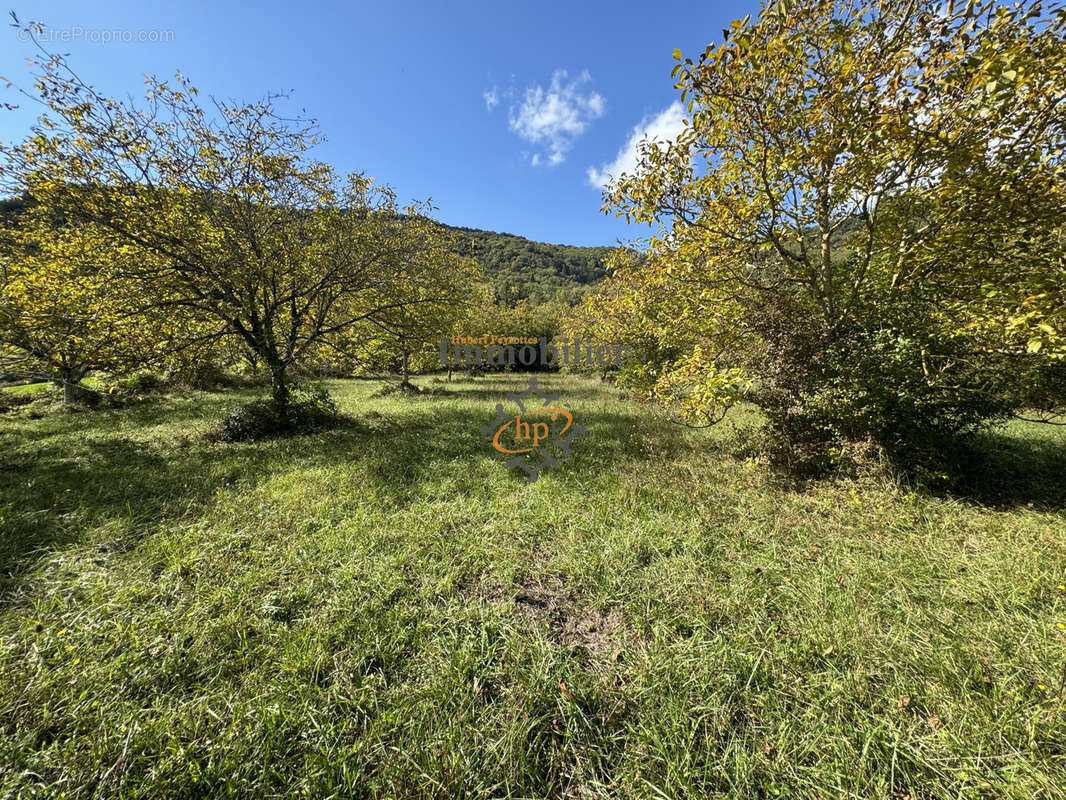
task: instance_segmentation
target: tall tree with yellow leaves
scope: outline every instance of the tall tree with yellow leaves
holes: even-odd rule
[[[62,386],[66,405],[74,402],[80,381],[92,370],[104,370],[114,375],[156,362],[181,340],[183,346],[211,335],[191,336],[194,323],[167,312],[148,300],[144,288],[126,274],[131,266],[141,270],[152,255],[122,244],[106,230],[65,223],[38,205],[7,221],[0,236],[0,369],[55,381]]]
[[[674,78],[689,112],[685,128],[674,143],[645,143],[639,168],[616,179],[605,192],[605,210],[660,228],[640,259],[621,254],[612,280],[591,306],[607,325],[645,343],[650,359],[632,372],[653,395],[681,403],[689,417],[712,421],[744,397],[765,410],[780,438],[822,454],[836,441],[870,437],[894,451],[912,449],[938,434],[968,431],[1025,403],[1025,386],[1046,381],[1066,352],[1066,243],[1064,236],[1066,117],[1066,11],[1034,2],[1007,6],[995,3],[944,4],[930,0],[779,0],[766,5],[757,18],[734,21],[723,38],[693,59],[675,51]],[[653,357],[672,348],[683,350],[675,360]]]
[[[179,74],[172,83],[148,78],[144,103],[107,98],[79,78],[60,56],[48,56],[40,66],[35,92],[50,107],[25,143],[4,148],[4,171],[12,190],[23,190],[71,222],[104,232],[121,245],[149,255],[149,259],[120,261],[122,279],[141,286],[152,308],[186,312],[224,335],[240,339],[270,374],[274,404],[283,412],[289,399],[289,367],[318,348],[339,346],[352,331],[392,331],[406,320],[415,325],[464,301],[464,272],[443,255],[444,251],[416,234],[430,224],[425,206],[399,207],[393,192],[362,175],[337,176],[330,167],[307,156],[318,137],[314,123],[284,116],[274,95],[253,103],[200,102],[197,89]],[[31,23],[25,29],[32,37],[38,27]]]

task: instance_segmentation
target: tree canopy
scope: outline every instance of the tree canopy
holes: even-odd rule
[[[4,174],[10,189],[23,192],[48,213],[69,222],[76,233],[101,244],[93,258],[110,285],[131,288],[126,305],[154,315],[166,310],[195,317],[216,337],[237,337],[271,373],[275,403],[285,405],[288,367],[322,348],[344,349],[355,358],[374,340],[403,334],[426,338],[428,329],[447,330],[475,276],[474,262],[456,255],[458,245],[430,218],[428,205],[399,206],[392,190],[358,174],[342,176],[307,155],[319,138],[313,123],[283,116],[274,96],[255,103],[199,102],[197,89],[179,74],[172,83],[148,78],[144,105],[104,97],[78,77],[59,56],[43,63],[35,88],[50,109],[23,144],[5,148]],[[35,263],[33,273],[53,282],[64,282],[62,260],[48,259]],[[113,308],[113,297],[99,301]]]
[[[906,447],[933,433],[962,432],[1026,403],[1026,387],[1042,384],[1066,351],[1066,267],[1062,210],[1066,205],[1063,152],[1066,141],[1066,11],[1028,4],[804,0],[768,3],[756,19],[735,20],[719,42],[691,59],[675,51],[674,79],[690,116],[676,142],[644,143],[640,166],[607,187],[604,210],[660,227],[643,256],[619,253],[610,283],[590,304],[606,331],[642,342],[646,360],[630,369],[633,379],[661,398],[680,402],[689,418],[712,420],[744,397],[759,404],[786,439],[818,443],[869,436],[890,447]],[[1044,393],[1043,402],[1061,402],[1063,391]]]
[[[579,302],[606,276],[605,262],[611,251],[610,247],[585,247],[537,242],[515,235],[462,227],[452,227],[464,252],[473,255],[481,265],[492,284],[497,298],[504,304],[513,304],[524,299],[537,303],[556,300]]]

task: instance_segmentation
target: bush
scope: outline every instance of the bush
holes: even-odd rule
[[[129,395],[144,395],[161,389],[164,383],[163,379],[156,373],[144,370],[119,378],[116,382],[116,387],[121,393]]]
[[[0,392],[0,413],[5,413],[31,404],[39,400],[42,394],[25,392],[26,393],[6,392]]]
[[[816,336],[803,331],[798,320],[775,339],[775,346],[764,360],[761,391],[756,395],[770,422],[777,460],[803,474],[836,471],[841,448],[868,441],[903,469],[945,470],[942,457],[946,447],[1009,415],[1016,405],[1016,371],[1006,359],[996,360],[986,356],[983,362],[966,356],[978,348],[959,337],[955,342],[885,327],[869,331],[858,327],[841,330],[834,341],[816,348]],[[938,353],[938,381],[928,379],[925,353]]]
[[[283,413],[272,399],[263,399],[229,408],[221,421],[217,436],[219,440],[228,442],[249,441],[280,435],[310,430],[330,425],[338,419],[339,413],[335,402],[322,386],[290,386],[288,402]]]
[[[338,419],[339,413],[335,402],[324,387],[315,385],[296,385],[291,388],[288,407],[288,414],[291,424],[297,427],[315,427],[328,424]]]
[[[229,408],[222,419],[218,432],[218,438],[222,441],[229,442],[255,440],[280,433],[283,428],[277,408],[271,400],[259,400]]]
[[[200,361],[180,362],[171,366],[166,375],[166,382],[173,386],[185,387],[191,389],[208,391],[227,387],[234,384],[232,377],[218,364],[209,360]]]

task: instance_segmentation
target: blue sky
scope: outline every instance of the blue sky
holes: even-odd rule
[[[12,6],[21,19],[43,22],[57,38],[48,47],[67,54],[81,76],[108,94],[141,96],[143,72],[168,77],[180,68],[202,92],[229,99],[255,99],[270,91],[290,91],[290,107],[318,119],[327,140],[314,153],[343,171],[364,171],[395,187],[403,200],[432,198],[445,223],[509,232],[542,241],[588,245],[611,244],[641,233],[602,212],[597,181],[624,166],[634,134],[649,129],[665,137],[681,122],[680,106],[670,80],[674,47],[693,55],[720,36],[731,20],[758,10],[755,2],[560,3],[472,2],[261,3],[139,2],[82,3],[41,1],[23,6]],[[32,45],[18,41],[14,28],[0,29],[0,75],[28,87]],[[0,100],[21,103],[17,111],[0,111],[0,141],[21,140],[40,109],[9,91],[0,93]]]

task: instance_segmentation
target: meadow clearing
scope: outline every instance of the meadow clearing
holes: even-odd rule
[[[0,598],[0,796],[5,797],[828,797],[1066,797],[1066,429],[1017,423],[982,436],[970,471],[951,494],[920,491],[874,476],[799,484],[784,482],[738,445],[752,414],[707,431],[681,427],[594,378],[546,377],[588,429],[568,459],[533,483],[500,462],[481,431],[506,391],[521,390],[528,379],[506,376],[417,383],[440,394],[379,397],[379,380],[327,381],[346,418],[339,428],[240,445],[210,439],[225,408],[254,391],[171,395],[117,409],[0,418]]]

